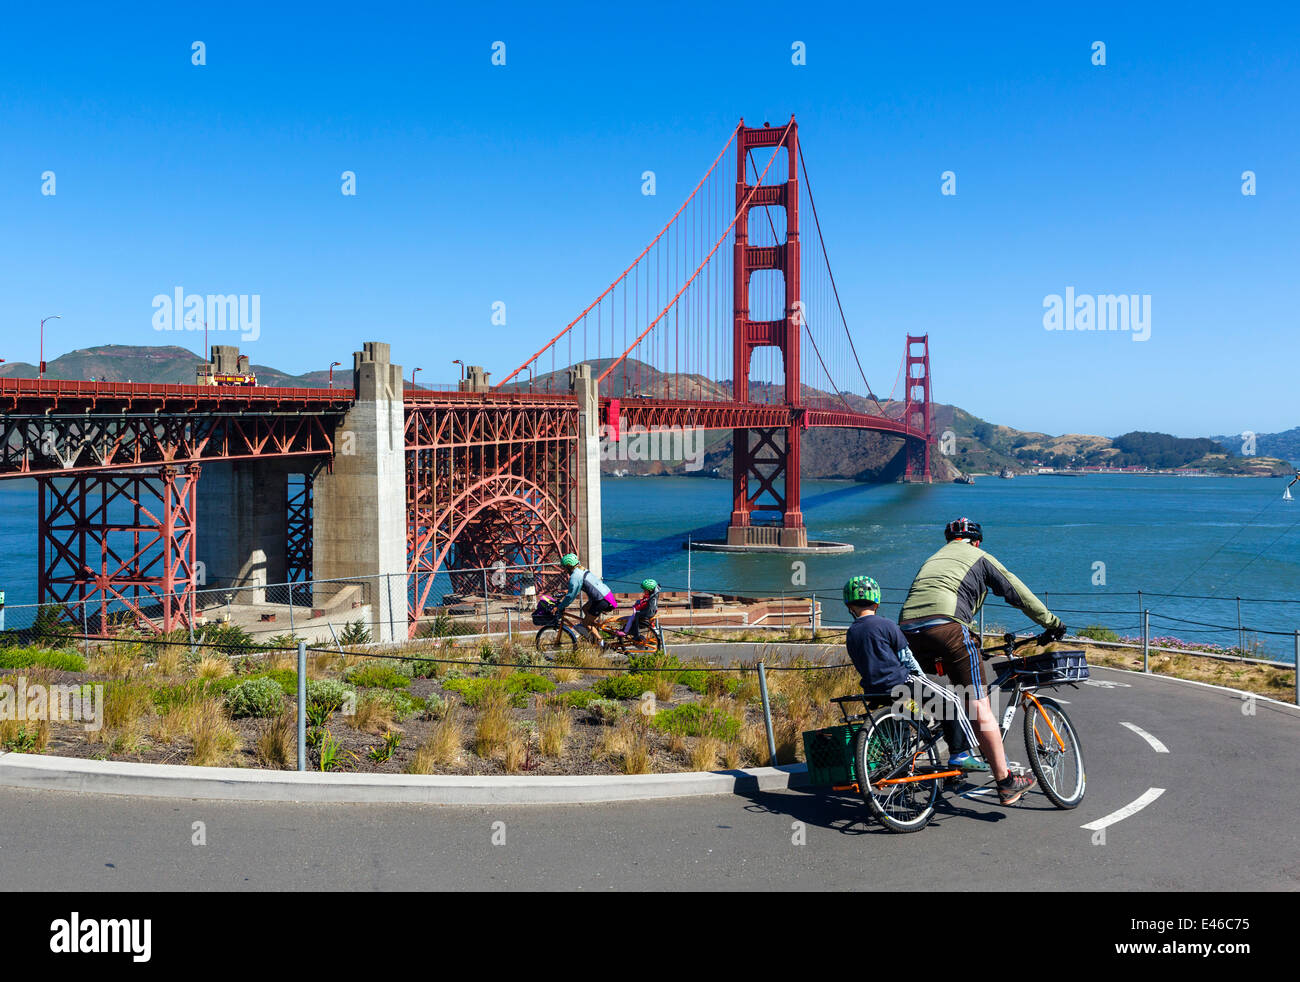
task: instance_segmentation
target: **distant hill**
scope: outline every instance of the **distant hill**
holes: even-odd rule
[[[1156,468],[1193,467],[1222,473],[1279,474],[1289,471],[1287,461],[1300,459],[1300,426],[1278,434],[1258,434],[1256,457],[1242,457],[1239,435],[1192,440],[1138,430],[1115,438],[1078,434],[1053,435],[1015,429],[988,422],[956,406],[938,403],[932,405],[935,434],[940,443],[932,457],[934,479],[948,482],[961,473],[995,473],[1006,467],[1020,474],[1040,467],[1137,466]],[[69,352],[47,362],[48,378],[193,384],[200,354],[178,346],[103,345]],[[833,429],[810,429],[803,435],[802,454],[804,477],[888,482],[901,476],[906,462],[903,440],[874,432]],[[633,399],[640,396],[720,400],[731,398],[732,381],[660,372],[647,364],[629,360],[600,387],[603,396]],[[801,394],[805,405],[836,408],[898,416],[901,404],[852,394],[839,395],[805,386]],[[731,433],[725,430],[705,433],[704,460],[696,473],[708,476],[731,475]],[[325,386],[328,376],[327,368],[295,376],[266,365],[253,365],[260,384],[283,386]],[[683,461],[605,461],[602,468],[638,474],[685,473]],[[535,391],[566,391],[568,367],[534,377],[530,382]],[[783,402],[784,386],[751,381],[751,399],[756,402]],[[0,363],[0,377],[36,378],[36,366],[21,362]],[[590,361],[596,377],[610,365],[610,358]],[[527,390],[530,381],[523,375],[507,387]],[[340,368],[343,385],[350,384],[350,363]]]
[[[1289,461],[1292,465],[1300,467],[1300,426],[1278,433],[1256,434],[1256,453]],[[1241,453],[1243,441],[1240,433],[1212,438],[1230,452]]]

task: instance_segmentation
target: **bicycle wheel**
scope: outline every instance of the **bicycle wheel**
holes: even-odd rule
[[[917,721],[889,713],[883,712],[859,730],[855,739],[854,756],[858,781],[863,797],[873,814],[886,828],[896,832],[913,832],[925,827],[932,816],[940,789],[938,780],[919,780],[896,784],[881,785],[876,782],[889,778],[895,779],[916,776],[918,770],[938,769],[938,757],[934,744],[926,748],[924,731]]]
[[[1086,789],[1086,778],[1081,747],[1077,733],[1061,705],[1051,698],[1037,698],[1041,712],[1031,699],[1025,701],[1024,735],[1031,768],[1043,792],[1058,808],[1069,809],[1076,807],[1083,799]]]
[[[538,651],[552,655],[561,652],[571,652],[575,650],[577,645],[577,637],[573,629],[566,625],[552,625],[541,628],[537,633],[535,644]]]

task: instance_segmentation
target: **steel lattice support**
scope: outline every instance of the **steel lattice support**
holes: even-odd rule
[[[308,472],[301,474],[290,474],[288,480],[287,521],[286,532],[286,579],[291,582],[310,581],[313,574],[313,493],[314,473]]]
[[[778,446],[773,429],[755,430],[757,445],[752,445],[750,429],[738,428],[733,431],[733,507],[728,532],[729,544],[804,546],[808,540],[800,508],[800,438],[805,421],[797,410],[801,403],[800,349],[802,324],[797,315],[801,298],[798,204],[798,126],[792,121],[788,129],[740,127],[738,133],[734,267],[734,357],[733,396],[735,403],[749,403],[749,368],[754,349],[774,346],[783,353],[785,408],[791,417]],[[752,274],[761,269],[781,270],[784,281],[784,310],[780,320],[760,321],[750,320],[749,297]],[[762,147],[785,147],[789,172],[784,184],[757,187],[748,183],[746,168],[750,151]],[[782,206],[786,214],[786,242],[766,247],[750,246],[748,239],[748,220],[750,208]],[[779,510],[780,531],[752,524],[754,510]],[[754,456],[763,449],[772,452],[767,456]],[[778,479],[783,489],[775,490]]]
[[[467,403],[457,398],[441,402],[426,398],[406,406],[408,565],[411,583],[411,631],[427,603],[438,571],[451,573],[453,590],[479,595],[484,587],[481,574],[457,575],[456,570],[479,569],[500,563],[512,567],[555,561],[561,553],[576,549],[578,412],[574,400],[531,401],[508,400]],[[488,583],[488,587],[511,593],[512,583]]]
[[[180,472],[170,466],[151,472],[80,473],[68,479],[39,477],[39,602],[61,606],[60,619],[82,626],[81,601],[86,603],[85,623],[93,633],[109,634],[115,627],[167,632],[193,624],[196,546],[195,508],[200,466],[192,464]]]
[[[928,335],[918,336],[908,335],[905,366],[906,402],[903,420],[911,430],[924,434],[924,439],[908,439],[907,444],[907,462],[905,474],[906,479],[931,483],[930,452],[933,435],[932,429]]]

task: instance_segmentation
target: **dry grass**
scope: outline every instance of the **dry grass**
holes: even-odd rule
[[[643,774],[651,772],[651,758],[649,741],[644,733],[638,733],[633,735],[632,741],[623,756],[621,767],[625,774]]]
[[[257,759],[266,766],[277,769],[289,769],[296,764],[296,719],[292,714],[282,713],[260,724],[254,747]]]
[[[686,740],[685,735],[679,731],[674,730],[667,735],[666,742],[667,749],[672,753],[677,754],[685,754],[687,749]]]
[[[743,766],[744,756],[744,751],[738,741],[730,741],[723,746],[722,752],[723,764],[724,768],[731,770]]]
[[[1150,667],[1153,673],[1229,687],[1290,701],[1294,694],[1295,670],[1227,661],[1193,654],[1151,652]],[[1102,648],[1065,641],[1061,647],[1066,650],[1084,650],[1089,664],[1139,671],[1143,668],[1141,650]]]
[[[513,727],[506,740],[503,747],[503,766],[506,773],[518,773],[523,769],[528,757],[529,735],[527,731],[519,727]]]
[[[542,755],[558,757],[563,754],[564,748],[572,726],[572,718],[567,710],[550,705],[541,704],[539,700],[538,729],[540,751]]]
[[[111,682],[105,686],[103,699],[104,707],[103,727],[98,730],[86,731],[87,743],[111,743],[115,749],[131,750],[138,746],[148,729],[154,713],[152,694],[146,686],[130,682]]]
[[[346,719],[348,725],[359,731],[380,735],[396,728],[396,719],[391,703],[369,694],[357,702],[354,714]]]
[[[446,714],[434,727],[425,743],[418,748],[414,757],[408,768],[408,773],[421,774],[429,774],[436,773],[438,767],[453,765],[462,749],[465,737],[464,729],[454,708],[449,708]]]
[[[482,711],[475,728],[474,750],[477,755],[485,758],[493,756],[498,752],[505,749],[511,735],[511,720],[508,696],[500,690],[487,690],[482,705]]]
[[[240,746],[238,733],[225,713],[223,703],[218,699],[206,699],[194,704],[187,735],[193,743],[187,763],[199,766],[221,766],[227,764]]]
[[[153,667],[154,674],[166,679],[174,679],[180,677],[184,670],[185,662],[183,649],[177,645],[165,645],[160,648]]]
[[[742,727],[739,739],[740,744],[743,749],[753,760],[767,763],[769,756],[765,726],[761,718],[756,720],[747,721]]]
[[[671,702],[675,693],[675,684],[673,673],[655,672],[653,676],[654,683],[653,690],[657,702]]]
[[[42,753],[47,746],[50,734],[50,724],[48,719],[26,720],[5,719],[0,721],[0,750],[12,744],[22,742],[24,752]]]
[[[715,769],[721,748],[721,741],[714,737],[706,736],[697,739],[690,752],[690,758],[692,769],[696,771],[710,771]]]
[[[138,645],[115,643],[97,650],[88,661],[88,669],[92,674],[104,676],[111,679],[125,680],[143,674],[144,659]]]
[[[232,674],[232,667],[228,657],[219,656],[203,656],[196,665],[196,677],[205,680],[214,680],[224,678]]]

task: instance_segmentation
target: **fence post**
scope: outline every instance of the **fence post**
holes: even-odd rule
[[[490,633],[489,597],[488,588],[488,579],[487,568],[482,569],[483,586],[484,608],[484,631],[485,635]]]
[[[693,630],[693,594],[692,571],[692,541],[691,536],[688,532],[688,541],[687,545],[688,559],[687,587],[688,613],[688,629]]]
[[[1237,625],[1239,638],[1239,650],[1243,658],[1246,654],[1244,638],[1244,632],[1242,624],[1241,611],[1241,599],[1238,595],[1236,599]]]
[[[1300,630],[1296,630],[1295,635],[1294,664],[1296,669],[1295,674],[1295,702],[1300,707]]]
[[[89,638],[88,625],[87,604],[84,597],[81,603],[82,610],[83,632],[83,649],[86,657],[89,658]]]
[[[508,606],[505,611],[506,615],[506,639],[508,643],[512,638],[512,611]]]
[[[1141,625],[1142,619],[1142,614],[1144,609],[1143,602],[1143,592],[1139,589],[1137,592],[1138,601],[1139,625]]]
[[[758,665],[761,698],[770,758],[769,762],[770,766],[777,766],[776,752],[767,683],[764,663],[761,659]]]
[[[297,771],[306,771],[306,641],[299,641],[297,655]]]
[[[1149,672],[1149,610],[1142,610],[1142,640],[1143,662],[1143,673]]]
[[[815,592],[810,600],[809,614],[810,620],[810,630],[815,638],[816,632],[816,599]]]
[[[344,653],[332,622],[327,622],[327,625],[331,633],[332,637],[340,655],[344,655]]]

